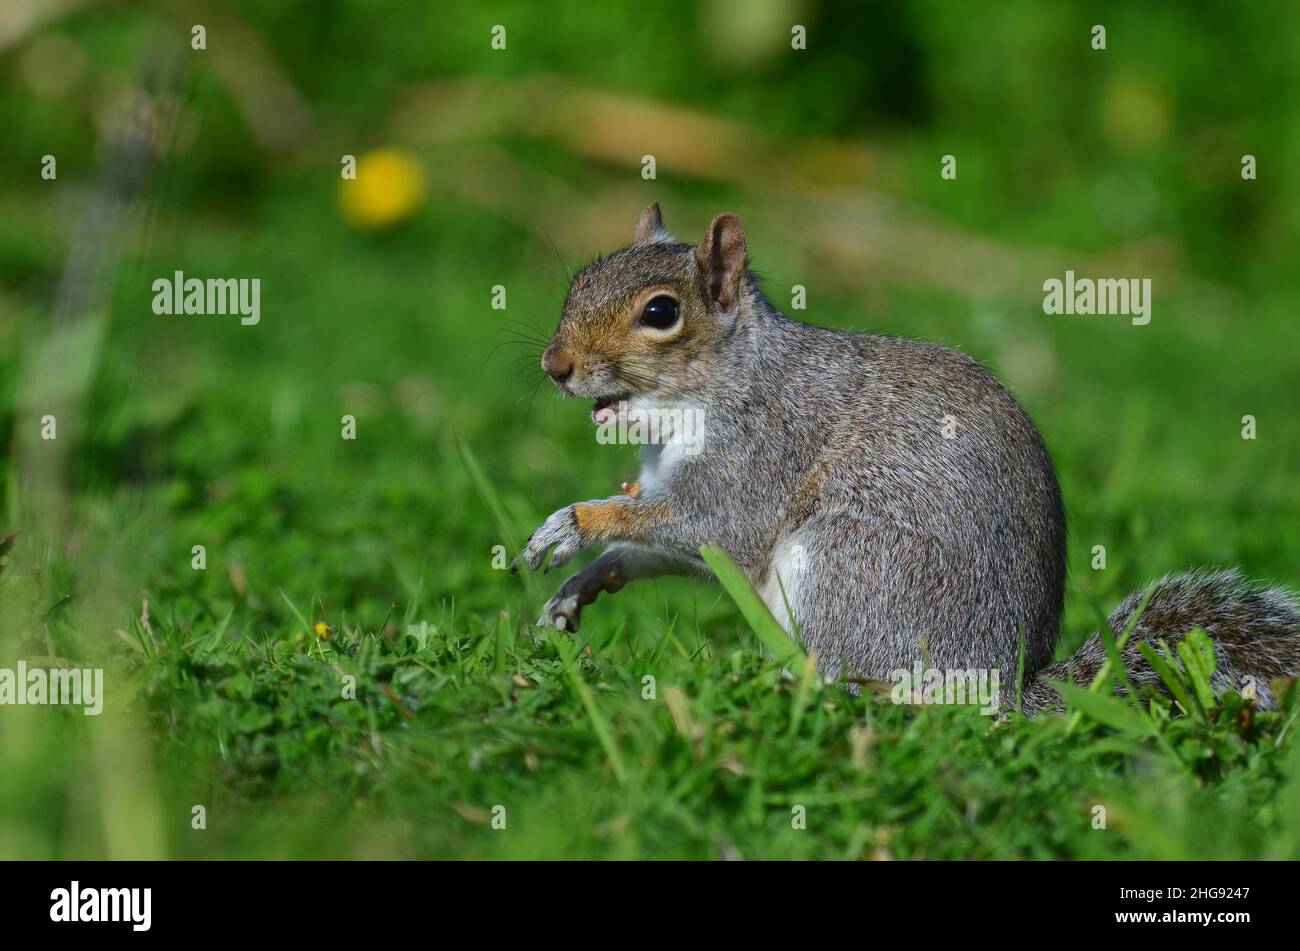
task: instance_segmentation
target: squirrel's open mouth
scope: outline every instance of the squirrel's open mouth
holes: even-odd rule
[[[606,397],[595,400],[590,416],[597,425],[605,425],[614,423],[618,419],[619,405],[627,399],[626,394]]]

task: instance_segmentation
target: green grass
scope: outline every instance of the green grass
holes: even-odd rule
[[[527,382],[514,389],[500,359],[486,357],[502,334],[487,309],[482,244],[501,236],[437,243],[425,283],[396,282],[403,249],[384,254],[328,222],[329,206],[308,192],[295,211],[304,232],[330,228],[347,247],[292,306],[270,310],[258,332],[147,317],[137,287],[123,287],[97,399],[113,410],[95,418],[74,501],[86,540],[74,557],[20,534],[0,585],[11,638],[29,651],[106,664],[113,702],[100,721],[41,710],[3,724],[8,783],[0,794],[4,855],[691,857],[1155,857],[1300,856],[1300,796],[1288,752],[1298,706],[1242,724],[1236,710],[1157,723],[1161,743],[1088,714],[1072,733],[1065,718],[998,724],[968,709],[899,708],[884,698],[858,698],[772,661],[759,635],[720,589],[678,579],[637,584],[588,608],[580,635],[542,632],[528,625],[556,577],[513,576],[494,567],[493,545],[513,549],[557,505],[601,493],[634,470],[627,450],[596,446],[581,408],[542,393],[526,416]],[[1151,575],[1189,563],[1242,562],[1255,575],[1283,574],[1293,541],[1268,528],[1296,514],[1295,490],[1259,476],[1292,464],[1295,450],[1272,439],[1243,445],[1230,418],[1217,446],[1183,436],[1206,429],[1204,387],[1187,375],[1118,387],[1128,368],[1081,339],[1057,351],[1056,397],[1032,400],[1060,462],[1073,517],[1072,581],[1106,604]],[[294,263],[283,232],[229,248],[193,229],[218,274],[255,255],[269,287]],[[544,271],[513,273],[514,298],[533,320],[555,311],[562,287]],[[917,319],[951,340],[967,314],[958,302],[944,301]],[[1096,624],[1086,597],[1072,592],[1063,642],[1078,643]],[[357,320],[321,337],[310,332],[311,315],[352,304]],[[1216,384],[1246,403],[1257,374]],[[897,327],[920,305],[903,297],[883,318]],[[1087,569],[1093,540],[1108,543],[1108,570]],[[1104,395],[1125,409],[1107,420],[1085,411]],[[342,413],[358,415],[358,440],[340,439]],[[873,322],[843,303],[828,322]],[[207,546],[207,570],[191,568],[191,545]],[[207,829],[191,829],[193,805],[206,807]],[[1094,806],[1107,807],[1107,829],[1092,829]],[[138,457],[148,470],[134,481],[123,470]],[[806,829],[791,828],[794,807],[806,807]],[[1233,499],[1250,494],[1268,501],[1246,510]],[[344,676],[355,677],[355,699],[343,699]],[[491,825],[496,805],[505,807],[506,829]],[[1220,502],[1207,491],[1212,459]],[[138,622],[147,595],[151,631]],[[1235,359],[1229,339],[1215,361]],[[1158,460],[1161,479],[1141,474]]]
[[[530,626],[559,577],[503,571],[531,530],[560,505],[609,494],[637,471],[633,450],[596,444],[584,403],[562,401],[540,377],[535,340],[555,325],[571,269],[608,246],[575,225],[564,252],[432,174],[429,200],[408,223],[378,236],[350,231],[336,213],[334,154],[283,162],[257,152],[215,79],[203,73],[193,89],[196,142],[167,169],[113,275],[104,342],[86,395],[59,424],[69,450],[61,519],[34,517],[38,486],[11,452],[0,467],[6,532],[20,531],[0,573],[0,666],[34,655],[105,668],[109,703],[98,719],[46,708],[0,709],[0,857],[1300,858],[1300,700],[1291,689],[1279,714],[1254,713],[1233,696],[1209,706],[1185,683],[1186,717],[1096,694],[1075,695],[1070,716],[997,722],[968,708],[907,707],[821,683],[731,578],[730,590],[677,578],[638,583],[587,608],[577,635]],[[1293,344],[1300,285],[1282,250],[1293,245],[1283,140],[1290,74],[1255,73],[1277,57],[1243,57],[1236,86],[1174,56],[1154,82],[1170,109],[1165,141],[1135,156],[1107,136],[1103,104],[1132,93],[1149,64],[1115,26],[1108,60],[1063,60],[1054,52],[1080,19],[1026,4],[995,55],[972,47],[959,3],[915,29],[927,52],[928,112],[863,130],[853,120],[889,90],[839,89],[836,68],[716,77],[657,70],[665,25],[632,32],[648,87],[621,73],[613,87],[685,100],[722,87],[732,116],[761,123],[777,91],[807,81],[825,108],[782,113],[768,131],[865,139],[887,151],[900,197],[1009,248],[1106,249],[1155,235],[1191,280],[1160,287],[1151,324],[1045,317],[1037,284],[1000,293],[953,293],[883,265],[857,290],[809,235],[785,228],[764,193],[662,173],[658,183],[536,140],[509,144],[562,197],[621,213],[620,235],[653,198],[681,236],[701,234],[712,213],[729,207],[747,221],[751,253],[779,305],[796,282],[809,287],[809,322],[932,339],[984,359],[1030,409],[1056,461],[1070,517],[1069,586],[1059,657],[1097,630],[1097,612],[1163,572],[1199,565],[1241,565],[1248,575],[1294,583],[1300,558],[1300,376]],[[69,250],[67,192],[31,180],[27,151],[4,156],[0,252],[0,438],[15,447],[39,425],[18,392]],[[326,68],[309,31],[267,31],[306,93],[338,104],[339,135],[382,144],[386,104],[422,73],[437,22],[389,30],[393,70]],[[262,323],[153,316],[149,280],[173,272],[262,278]],[[37,155],[49,140],[70,155],[60,189],[95,167],[79,114],[14,89],[0,94]],[[585,36],[543,26],[547,58],[492,66],[514,76],[553,69],[601,85]],[[1259,141],[1267,172],[1244,199],[1232,163],[1202,161],[1207,149],[1243,150],[1234,135]],[[448,69],[474,74],[485,31],[457,20]],[[91,14],[75,29],[91,61],[120,40],[113,21]],[[1098,200],[1100,182],[1118,194],[1147,193],[1148,217],[1135,224]],[[431,170],[448,159],[476,168],[474,142],[421,151]],[[1217,38],[1168,13],[1161,37]],[[962,152],[958,182],[937,179],[937,155]],[[489,308],[494,284],[509,288],[506,312]],[[1258,417],[1258,439],[1240,439],[1245,414]],[[357,417],[357,439],[340,438],[342,415]],[[206,546],[206,569],[191,567],[193,545]],[[1093,570],[1093,546],[1106,546],[1107,568]],[[343,4],[347,25],[368,14]],[[1083,114],[1057,107],[1083,96]],[[1003,77],[1003,62],[1034,76]]]

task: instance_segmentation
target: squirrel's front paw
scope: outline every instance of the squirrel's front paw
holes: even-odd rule
[[[524,549],[511,567],[513,572],[520,560],[531,569],[539,567],[548,550],[553,549],[546,571],[564,565],[584,544],[574,511],[574,506],[570,505],[555,512],[531,535]]]

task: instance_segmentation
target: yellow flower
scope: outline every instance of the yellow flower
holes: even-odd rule
[[[339,208],[344,219],[352,227],[363,230],[377,230],[389,227],[411,216],[422,205],[425,195],[425,177],[423,167],[410,153],[396,149],[380,149],[360,155],[357,160],[354,179],[342,179],[339,189]]]
[[[329,640],[332,634],[332,630],[326,622],[322,621],[318,621],[315,625],[314,629],[316,634],[320,639]]]

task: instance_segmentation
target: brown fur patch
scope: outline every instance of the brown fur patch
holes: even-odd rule
[[[574,516],[578,529],[586,540],[606,539],[611,540],[640,540],[645,538],[653,527],[666,521],[668,514],[666,503],[659,502],[651,505],[634,505],[618,498],[594,503],[579,503],[574,506]]]
[[[793,502],[790,509],[792,520],[797,524],[810,516],[815,509],[820,497],[820,489],[822,484],[830,474],[829,464],[823,460],[816,465],[808,474],[797,489]]]

